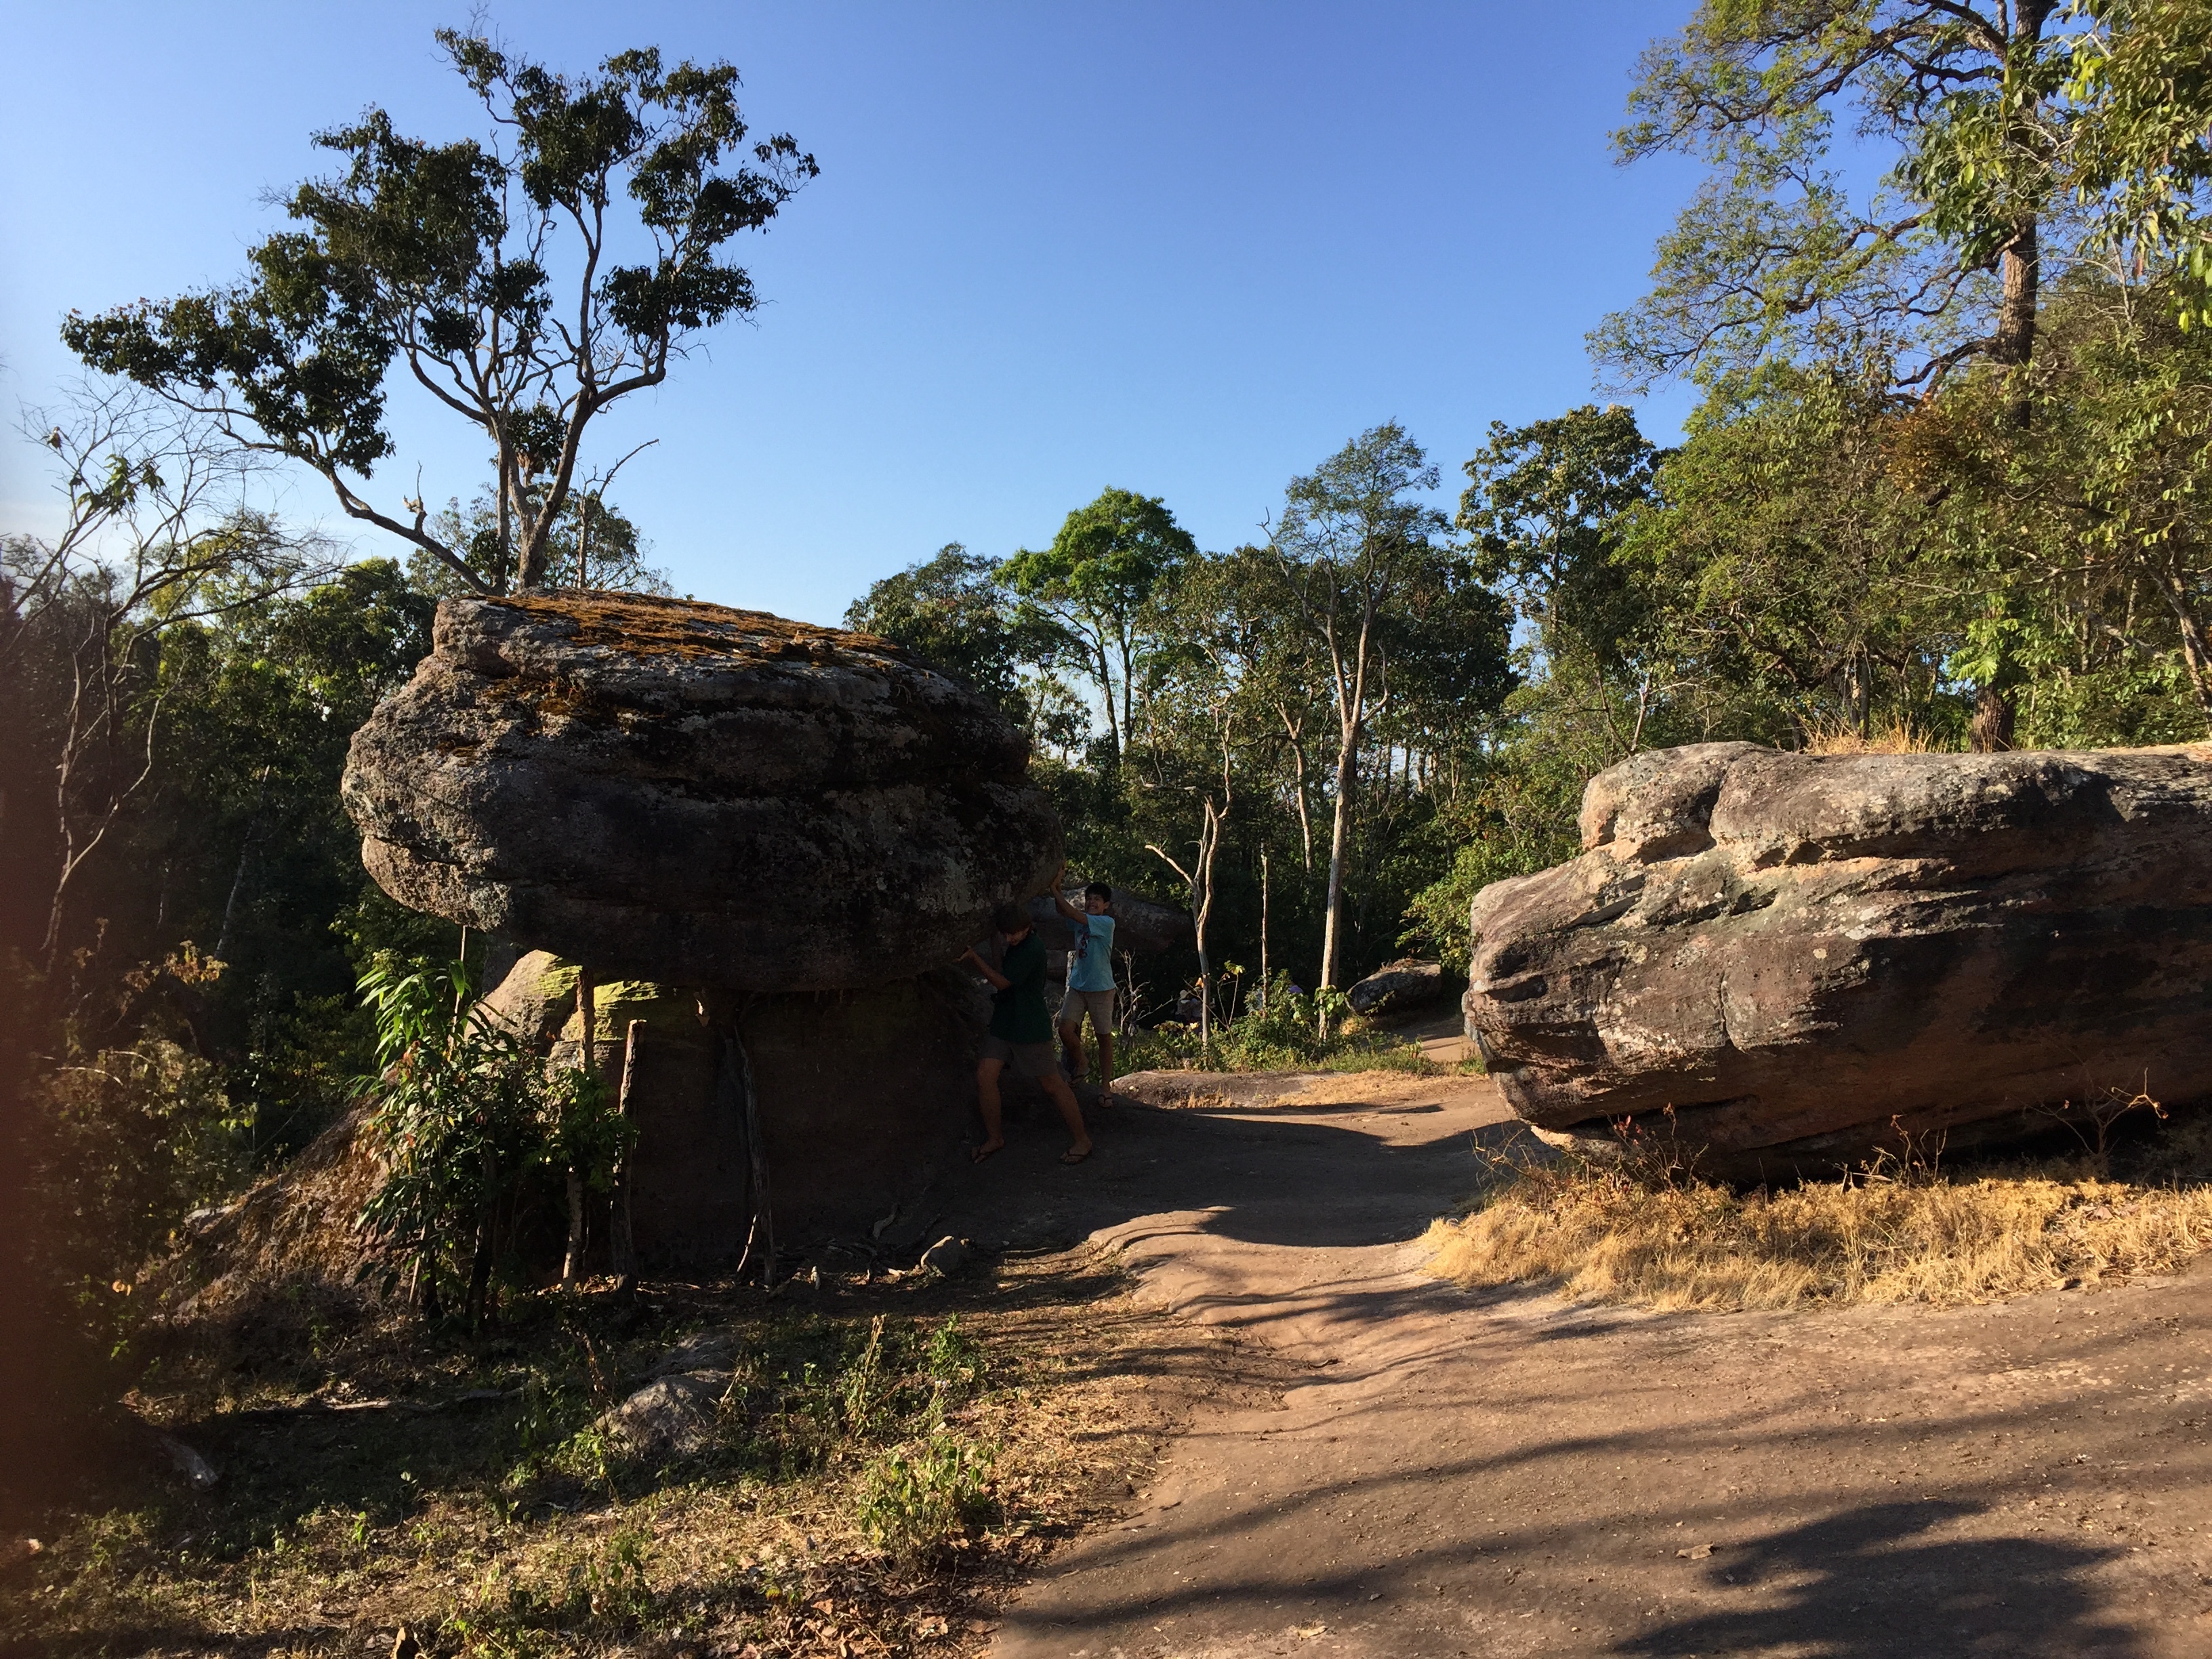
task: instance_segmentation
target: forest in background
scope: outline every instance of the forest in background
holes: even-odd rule
[[[2053,747],[2202,740],[2212,728],[2212,364],[2207,362],[2212,15],[2184,0],[1854,1],[1820,8],[1712,3],[1646,57],[1620,152],[1697,155],[1708,178],[1660,247],[1648,296],[1591,335],[1601,382],[1615,396],[1688,376],[1704,395],[1678,446],[1655,447],[1624,405],[1595,402],[1491,435],[1474,456],[1436,457],[1387,421],[1297,472],[1249,546],[1200,550],[1163,500],[1109,488],[1037,550],[944,550],[875,583],[848,615],[987,690],[1030,733],[1079,873],[1191,902],[1204,954],[1141,969],[1155,1007],[1203,977],[1227,1015],[1271,974],[1336,987],[1407,949],[1463,964],[1473,892],[1571,854],[1583,781],[1639,748],[1729,738],[1795,746]],[[725,245],[781,210],[814,166],[787,137],[749,142],[729,73],[630,52],[571,81],[452,34],[447,49],[512,144],[410,141],[376,114],[325,137],[341,171],[306,185],[233,287],[67,322],[92,380],[80,404],[32,419],[67,501],[61,535],[7,537],[0,574],[0,830],[9,849],[0,950],[17,1019],[0,1029],[19,1110],[17,1243],[91,1324],[127,1328],[131,1275],[187,1216],[282,1161],[347,1107],[375,1051],[357,982],[374,965],[451,957],[456,930],[396,908],[366,879],[336,789],[349,735],[422,655],[439,594],[528,586],[659,586],[642,529],[611,497],[620,465],[586,465],[590,419],[664,377],[687,341],[754,305]],[[432,387],[488,456],[483,497],[441,510],[391,495],[383,399],[395,374]],[[270,468],[307,469],[402,556],[356,559],[257,506]],[[1830,153],[1839,131],[1887,143],[1899,159],[1873,195],[1852,193]],[[654,254],[627,267],[600,257],[613,211],[641,222]]]

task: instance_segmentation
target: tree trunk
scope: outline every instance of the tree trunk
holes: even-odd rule
[[[778,1250],[775,1239],[769,1166],[760,1120],[756,1082],[742,1035],[742,1006],[732,1020],[727,1049],[742,1091],[744,1124],[751,1178],[751,1218],[744,1255],[738,1264],[741,1273],[751,1253],[754,1233],[762,1235],[765,1245],[763,1285],[773,1287]]]
[[[264,805],[270,767],[264,765],[260,773],[256,805],[246,827],[213,955],[216,961],[226,961],[239,900],[241,896]]]
[[[488,1152],[483,1158],[483,1174],[486,1189],[480,1212],[467,1294],[466,1316],[469,1332],[473,1335],[482,1329],[487,1310],[489,1280],[495,1248],[495,1218],[497,1166],[495,1157]]]
[[[1118,769],[1125,750],[1125,735],[1121,729],[1110,672],[1110,659],[1102,634],[1094,641],[1097,672],[1102,692],[1102,702],[1108,721],[1110,764]]]
[[[1200,1010],[1202,1065],[1212,1065],[1212,1011],[1213,988],[1208,938],[1212,900],[1211,873],[1218,848],[1224,815],[1209,798],[1203,805],[1204,816],[1193,885],[1194,934],[1200,969]]]
[[[2186,669],[2201,716],[2205,720],[2209,734],[2212,734],[2212,639],[2192,605],[2187,580],[2178,569],[2169,568],[2165,575],[2170,602],[2175,613]]]
[[[1267,851],[1262,848],[1261,854],[1262,880],[1261,884],[1261,907],[1260,922],[1260,970],[1261,1008],[1265,1011],[1269,978],[1269,873]]]
[[[2024,371],[2032,362],[2036,335],[2039,274],[2039,222],[2035,216],[2027,214],[2014,225],[2011,239],[2000,252],[1998,264],[2002,294],[1996,331],[1996,360],[2015,371]],[[2055,5],[2055,0],[2015,0],[2012,36],[2014,47],[2031,51]],[[2014,118],[2013,139],[2016,147],[2025,149],[2035,144],[2036,103],[2032,98]],[[2025,375],[2016,373],[2009,416],[2014,425],[2024,428],[2030,422],[2031,405]]]
[[[631,1211],[632,1179],[629,1157],[624,1157],[616,1176],[611,1214],[610,1249],[613,1269],[619,1279],[618,1295],[628,1295],[635,1290],[635,1264]],[[632,1097],[644,1021],[632,1019],[626,1026],[623,1060],[617,1103],[617,1115],[627,1124],[631,1118]]]
[[[1336,794],[1328,881],[1323,947],[1319,984],[1323,988],[1335,987],[1340,964],[1344,878],[1353,793],[1356,784],[1358,726],[1347,726],[1336,769]]]
[[[564,1286],[573,1285],[580,1273],[585,1236],[585,1188],[580,1172],[572,1165],[567,1171],[565,1179],[568,1222],[561,1281]]]
[[[1290,738],[1294,768],[1295,804],[1300,828],[1304,868],[1310,872],[1312,866],[1312,840],[1307,793],[1307,763],[1300,726],[1293,726],[1285,712],[1279,706],[1277,712],[1282,719]]]
[[[1975,712],[1970,726],[1970,750],[1978,753],[1996,753],[2012,749],[2015,719],[2011,693],[1991,683],[1978,690]]]
[[[1853,732],[1863,742],[1869,736],[1870,719],[1871,664],[1863,647],[1854,647],[1846,658],[1844,670],[1845,684],[1844,691],[1845,717]]]
[[[2036,331],[2039,270],[2038,222],[2030,217],[2016,227],[2013,239],[1998,257],[2002,293],[1996,331],[1998,361],[2010,367],[2025,368],[2032,360]]]
[[[1133,741],[1133,648],[1130,641],[1125,637],[1118,643],[1121,663],[1122,709],[1121,728],[1125,744]]]
[[[509,589],[513,574],[513,520],[510,482],[514,470],[513,443],[502,429],[499,438],[499,483],[497,492],[498,567],[493,578],[493,592],[504,593]]]

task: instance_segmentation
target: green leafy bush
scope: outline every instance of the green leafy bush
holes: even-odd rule
[[[1310,994],[1294,987],[1287,974],[1278,972],[1265,997],[1254,999],[1237,1017],[1218,1024],[1212,1031],[1211,1054],[1203,1053],[1198,1028],[1169,1023],[1126,1041],[1120,1051],[1124,1070],[1194,1068],[1232,1071],[1271,1071],[1324,1069],[1423,1069],[1427,1064],[1417,1046],[1396,1033],[1376,1029],[1351,1012],[1343,991],[1326,987]],[[1325,1014],[1328,1035],[1321,1035]]]
[[[379,1073],[362,1085],[374,1107],[367,1126],[385,1173],[360,1218],[391,1288],[407,1272],[426,1312],[435,1317],[443,1305],[443,1284],[463,1278],[464,1311],[472,1329],[483,1321],[495,1261],[513,1249],[526,1187],[547,1169],[576,1169],[603,1190],[625,1145],[626,1127],[598,1080],[572,1069],[550,1068],[524,1041],[482,1013],[465,962],[409,971],[386,956],[362,975],[361,990],[376,1020]]]
[[[938,1558],[980,1530],[997,1511],[990,1481],[995,1450],[940,1434],[912,1449],[894,1449],[872,1461],[863,1474],[857,1516],[863,1533],[873,1545],[901,1561],[917,1564]]]

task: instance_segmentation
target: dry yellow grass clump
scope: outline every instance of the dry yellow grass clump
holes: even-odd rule
[[[1871,727],[1863,735],[1848,721],[1824,718],[1815,721],[1807,732],[1803,752],[1817,755],[1849,754],[1893,754],[1931,752],[1936,746],[1932,735],[1914,726],[1908,717],[1893,716],[1887,725]]]
[[[2171,1272],[2212,1244],[2212,1184],[2203,1177],[2206,1131],[2200,1126],[2162,1143],[2165,1179],[2112,1179],[2107,1159],[2089,1156],[1960,1174],[1889,1165],[1826,1183],[1747,1194],[1700,1181],[1570,1159],[1500,1166],[1499,1177],[1473,1214],[1431,1226],[1432,1271],[1468,1285],[1547,1285],[1576,1299],[1642,1304],[1662,1310],[1743,1310],[1917,1301],[1954,1306],[2120,1275]]]

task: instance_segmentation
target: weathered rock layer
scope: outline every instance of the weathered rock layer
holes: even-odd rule
[[[1058,820],[1027,774],[1027,742],[988,700],[878,639],[701,603],[628,595],[555,593],[441,602],[431,656],[355,737],[342,790],[372,875],[400,903],[592,964],[600,974],[783,992],[852,988],[908,978],[945,963],[985,931],[993,906],[1039,892],[1059,860]]]
[[[2142,1094],[2171,1103],[2212,1094],[2212,745],[2115,751],[1807,756],[1744,744],[1705,744],[1641,755],[1592,781],[1583,799],[1582,855],[1553,870],[1490,885],[1476,897],[1467,1025],[1514,1109],[1541,1130],[1608,1142],[1620,1132],[1674,1138],[1715,1174],[1753,1180],[1853,1164],[1910,1134],[1960,1146],[2051,1127],[2054,1118]]]

